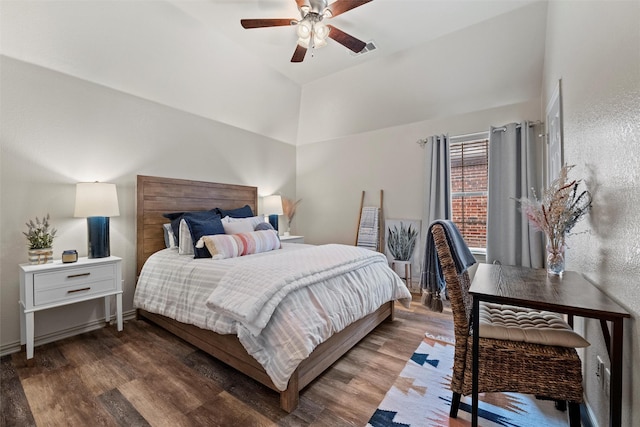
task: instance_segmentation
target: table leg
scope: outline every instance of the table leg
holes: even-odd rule
[[[615,427],[620,427],[622,424],[622,400],[623,346],[623,317],[613,319],[612,343],[610,357],[611,367],[610,390],[610,426]]]
[[[34,312],[25,313],[25,321],[26,343],[26,349],[27,359],[33,358],[34,354]]]
[[[117,320],[117,330],[122,332],[123,328],[123,324],[122,303],[122,293],[118,293],[116,296],[116,306],[117,314],[116,312]]]
[[[110,300],[111,296],[109,295],[104,297],[105,317],[105,321],[108,325],[110,322],[111,315],[110,304]]]
[[[405,265],[405,280],[408,288],[411,289],[412,284],[411,283],[411,265],[412,264],[408,263],[406,264]]]
[[[473,337],[472,360],[472,427],[478,427],[478,408],[479,368],[479,321],[477,320],[479,317],[479,298],[474,296],[473,301],[473,307],[471,319],[473,327]]]

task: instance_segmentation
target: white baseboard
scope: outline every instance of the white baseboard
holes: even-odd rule
[[[60,340],[66,338],[98,329],[102,328],[106,325],[104,319],[97,319],[88,323],[78,326],[35,337],[34,342],[35,347],[44,344]],[[14,342],[4,344],[0,346],[0,357],[3,356],[21,351],[22,347],[19,340]],[[123,320],[130,320],[135,318],[137,311],[134,309],[129,311],[123,312]],[[110,324],[115,324],[115,319],[113,315]]]

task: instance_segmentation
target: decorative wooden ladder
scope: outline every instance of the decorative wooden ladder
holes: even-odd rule
[[[383,218],[383,190],[380,190],[380,207],[370,206],[364,206],[365,192],[363,189],[362,193],[355,246],[363,247],[377,251],[384,252],[384,234],[380,231],[384,229],[382,224]]]

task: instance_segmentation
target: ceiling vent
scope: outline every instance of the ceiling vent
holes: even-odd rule
[[[352,52],[350,53],[354,56],[360,56],[376,50],[377,50],[377,46],[373,40],[367,42],[365,47],[359,52],[357,53]]]

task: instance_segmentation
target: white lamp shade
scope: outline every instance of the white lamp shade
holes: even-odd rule
[[[325,24],[321,22],[317,22],[314,26],[314,33],[317,38],[324,41],[328,36],[329,32],[329,28]]]
[[[299,38],[305,39],[310,37],[313,27],[312,22],[311,24],[308,20],[304,20],[298,24],[297,31]]]
[[[74,217],[106,217],[119,216],[119,208],[117,196],[116,185],[109,183],[94,182],[92,183],[76,183],[76,199]]]
[[[272,195],[264,197],[263,204],[264,215],[283,215],[282,200],[280,195]]]

